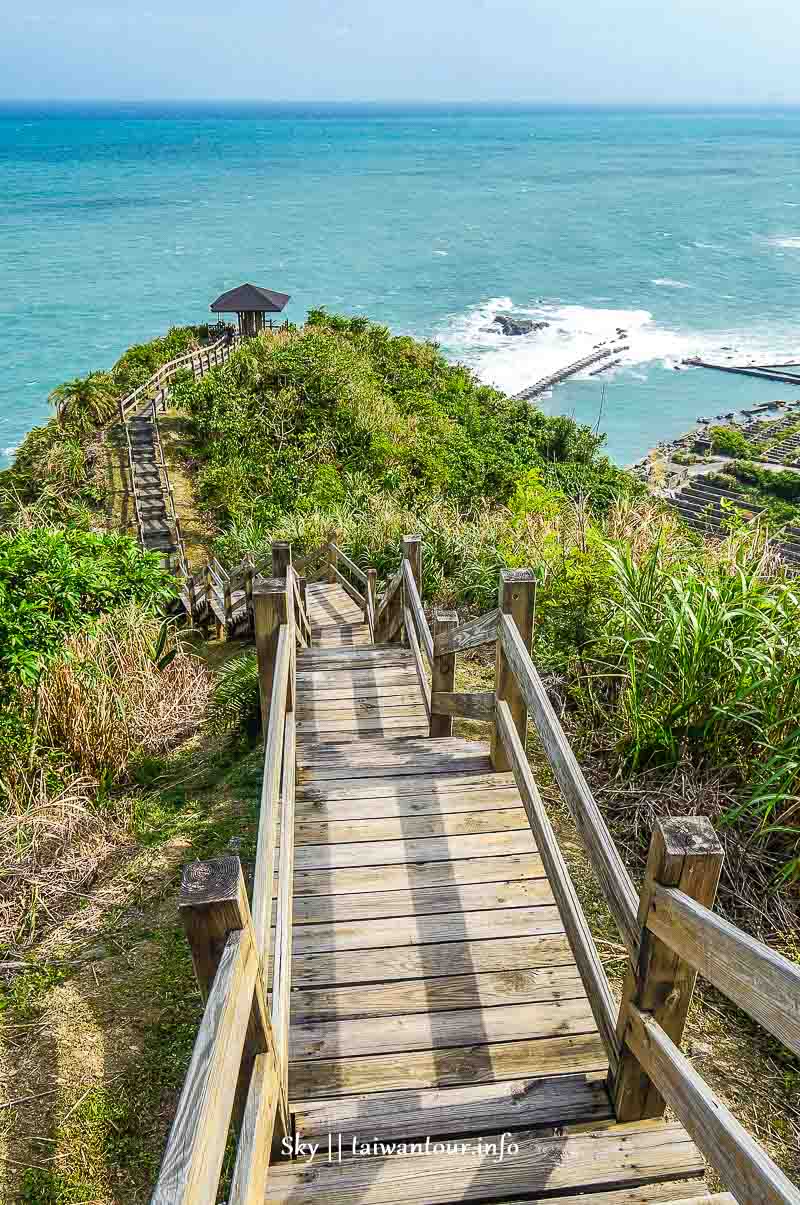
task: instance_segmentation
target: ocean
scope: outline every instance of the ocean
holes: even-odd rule
[[[437,340],[447,356],[467,362],[483,380],[513,392],[582,356],[623,327],[630,347],[615,370],[558,385],[538,402],[547,412],[568,414],[605,430],[609,454],[622,465],[690,426],[696,418],[793,395],[792,387],[695,369],[675,371],[684,356],[696,354],[737,362],[800,359],[800,110],[700,111],[288,105],[7,105],[0,106],[0,453],[5,464],[28,429],[48,417],[48,391],[66,378],[109,366],[126,347],[182,323],[205,321],[209,303],[225,289],[247,280],[292,295],[285,316],[300,322],[310,306],[367,316],[398,331]],[[550,325],[535,334],[515,339],[492,330],[496,313],[533,317]]]

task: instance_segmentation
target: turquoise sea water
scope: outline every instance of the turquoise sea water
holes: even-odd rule
[[[293,294],[286,316],[300,321],[310,305],[368,315],[398,330],[438,339],[448,355],[465,360],[486,380],[513,392],[585,353],[622,326],[631,347],[618,371],[561,385],[540,404],[594,423],[600,414],[613,458],[625,464],[703,415],[792,394],[790,387],[673,366],[686,354],[784,361],[800,355],[800,111],[695,112],[290,106],[6,106],[0,108],[0,448],[6,460],[26,431],[48,414],[47,393],[64,378],[109,365],[125,347],[178,323],[205,320],[208,304],[220,291],[246,280]],[[497,311],[533,314],[552,323],[546,332],[510,340],[485,330]]]

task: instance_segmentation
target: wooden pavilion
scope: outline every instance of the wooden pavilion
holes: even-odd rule
[[[272,328],[272,321],[264,318],[267,313],[281,313],[290,299],[289,295],[263,288],[249,283],[245,283],[224,293],[213,302],[210,308],[213,313],[221,314],[236,312],[238,320],[239,333],[243,337],[256,336],[267,327]]]

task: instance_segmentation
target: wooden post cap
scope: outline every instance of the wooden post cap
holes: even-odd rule
[[[232,854],[203,861],[196,861],[186,864],[183,869],[179,897],[179,908],[211,905],[228,901],[238,898],[240,871],[240,859]]]
[[[678,859],[682,861],[696,857],[724,857],[724,851],[712,824],[706,817],[693,815],[689,816],[664,818],[656,821],[655,827],[660,833],[663,844],[662,859],[665,864]]]
[[[255,598],[261,595],[283,594],[286,590],[286,582],[284,578],[277,577],[263,578],[263,577],[254,582],[253,593]]]

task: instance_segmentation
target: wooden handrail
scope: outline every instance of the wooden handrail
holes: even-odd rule
[[[763,1026],[796,1055],[800,1055],[800,967],[707,908],[680,890],[655,884],[647,920],[647,928],[713,985]]]
[[[550,702],[534,664],[516,628],[507,615],[500,618],[498,633],[507,658],[526,701],[543,746],[578,830],[632,961],[637,962],[641,934],[637,922],[638,898],[633,883]]]
[[[366,585],[367,581],[367,574],[346,554],[339,548],[335,542],[331,541],[326,546],[337,554],[338,563],[343,563],[350,571],[362,584]]]
[[[634,1052],[640,1064],[655,1083],[673,1111],[739,1202],[756,1205],[800,1205],[800,1192],[781,1171],[763,1148],[737,1121],[655,1020],[632,1005],[626,1043]]]
[[[147,393],[155,387],[160,387],[162,381],[166,376],[170,379],[183,367],[188,363],[193,363],[198,356],[221,348],[232,347],[237,341],[237,336],[227,333],[205,349],[193,349],[159,367],[153,375],[130,393],[120,400],[119,406],[121,415],[124,421],[127,411],[142,395]]]
[[[404,609],[404,622],[406,634],[414,659],[419,683],[429,720],[431,715],[431,688],[428,681],[415,628],[415,620],[407,605]]]
[[[427,657],[429,664],[432,665],[434,660],[434,651],[433,638],[424,611],[421,599],[409,560],[404,559],[402,565],[404,586],[408,603],[407,609],[413,618],[420,644]]]
[[[612,1070],[617,1068],[616,1009],[612,993],[587,922],[534,779],[507,703],[501,700],[497,704],[497,719],[501,738],[508,753],[512,771],[554,895],[559,908],[559,912],[595,1018]]]
[[[434,641],[434,653],[437,658],[452,653],[462,652],[497,640],[497,629],[500,616],[500,610],[496,608],[491,611],[464,624],[450,631],[437,635]]]

